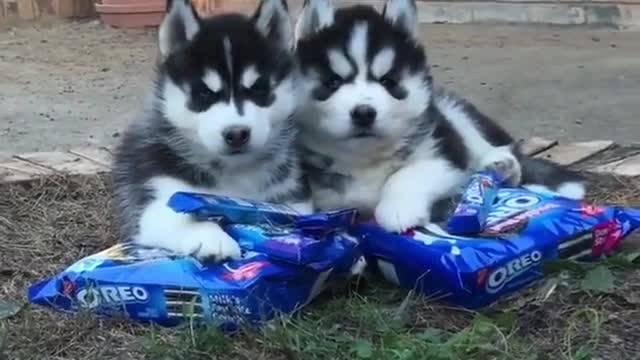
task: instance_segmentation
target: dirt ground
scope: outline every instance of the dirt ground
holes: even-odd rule
[[[636,59],[640,51],[639,33],[584,28],[483,26],[430,25],[422,28],[436,81],[463,93],[519,137],[535,135],[569,139],[607,138],[626,143],[636,141],[640,130],[640,104],[637,100],[637,90],[640,86],[640,62]],[[153,63],[156,52],[154,31],[127,31],[110,29],[96,21],[74,22],[52,22],[0,27],[0,153],[44,151],[94,143],[104,145],[114,144],[125,125],[137,112],[151,80]]]

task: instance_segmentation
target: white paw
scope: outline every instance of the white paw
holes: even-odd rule
[[[303,215],[307,215],[313,213],[313,205],[311,201],[307,201],[305,202],[299,202],[287,204],[287,205]]]
[[[211,259],[217,261],[240,258],[241,254],[240,248],[237,242],[232,238],[217,225],[213,223],[202,222],[200,223],[194,223],[185,228],[180,240],[184,255],[192,255],[200,259]]]
[[[414,199],[403,197],[398,197],[392,199],[388,198],[381,201],[377,206],[375,212],[375,219],[378,224],[387,231],[400,233],[417,226],[422,226],[428,224],[430,217],[430,209],[421,201],[417,201]]]
[[[504,176],[506,184],[513,186],[520,185],[522,177],[522,171],[520,163],[513,154],[508,147],[495,147],[483,157],[480,166],[481,170],[493,170]]]

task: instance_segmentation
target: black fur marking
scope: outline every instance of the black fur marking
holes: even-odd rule
[[[469,114],[470,118],[474,120],[479,129],[485,138],[491,144],[495,146],[503,146],[511,144],[515,141],[510,134],[497,123],[486,115],[478,110],[472,103],[461,99],[460,102],[462,103],[464,111]]]
[[[469,162],[469,157],[468,150],[465,146],[462,138],[435,105],[432,101],[427,111],[427,116],[433,127],[432,137],[438,141],[437,146],[440,151],[440,154],[448,160],[459,169],[467,169]]]
[[[332,172],[330,169],[334,162],[331,158],[314,152],[306,148],[300,148],[302,159],[302,169],[307,176],[309,181],[314,184],[323,188],[329,188],[341,193],[346,187],[347,183],[350,179],[350,176]]]
[[[188,105],[194,111],[205,111],[215,103],[232,101],[231,96],[241,110],[243,102],[250,101],[261,107],[269,107],[276,99],[269,82],[269,78],[277,85],[290,73],[294,65],[291,55],[271,42],[256,29],[252,21],[245,16],[236,14],[228,14],[201,20],[201,29],[190,43],[172,52],[161,66],[160,72],[166,72],[173,82],[187,89],[191,89],[192,94],[201,94],[203,84],[201,79],[207,70],[215,71],[221,78],[223,85],[222,90],[209,96],[193,96]],[[255,66],[258,73],[264,78],[257,81],[259,87],[247,90],[242,87],[241,76],[250,66]],[[225,58],[225,38],[231,46],[230,67]],[[265,54],[274,54],[266,57]]]

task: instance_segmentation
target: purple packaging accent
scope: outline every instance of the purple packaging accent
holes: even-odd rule
[[[502,177],[493,171],[484,171],[472,175],[470,180],[463,193],[460,202],[448,221],[448,229],[449,233],[458,235],[465,234],[476,234],[483,231],[488,216],[492,206],[496,198],[498,190],[502,182]]]
[[[258,252],[268,254],[271,258],[296,264],[301,265],[320,260],[324,252],[326,247],[330,245],[330,242],[310,236],[301,231],[291,230],[266,226],[242,224],[231,224],[224,226],[224,229],[229,235],[239,242],[240,246],[245,250]]]

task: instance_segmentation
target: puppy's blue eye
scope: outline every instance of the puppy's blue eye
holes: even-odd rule
[[[209,88],[205,88],[201,90],[200,89],[199,95],[202,97],[211,97],[215,95],[213,91],[212,92]]]
[[[264,95],[269,92],[269,81],[265,78],[260,78],[248,89],[247,89],[250,94],[253,95],[257,96]]]
[[[338,77],[334,76],[324,82],[324,86],[329,89],[333,91],[334,91],[340,88],[343,83],[342,79]]]
[[[195,95],[203,99],[208,99],[212,98],[216,96],[216,93],[209,88],[206,84],[202,83],[195,85],[192,92]]]
[[[379,81],[381,85],[388,89],[393,88],[394,88],[399,84],[395,80],[388,76],[383,76]]]

